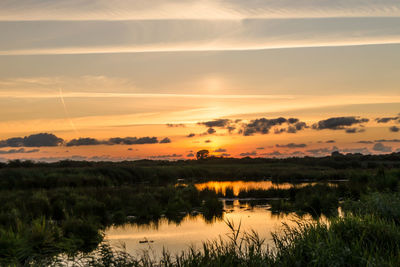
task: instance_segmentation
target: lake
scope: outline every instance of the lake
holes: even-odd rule
[[[148,251],[152,257],[158,258],[162,255],[163,247],[173,254],[175,254],[192,246],[196,248],[201,248],[202,242],[209,240],[214,240],[220,237],[226,239],[230,231],[226,223],[227,220],[232,221],[237,226],[241,223],[241,230],[248,232],[252,230],[256,231],[260,236],[266,240],[266,245],[272,245],[272,239],[271,232],[280,232],[284,223],[290,226],[296,226],[296,221],[301,219],[295,213],[283,214],[278,214],[270,212],[268,202],[258,202],[256,205],[237,199],[232,200],[223,200],[225,213],[224,211],[222,218],[216,219],[210,222],[204,219],[202,215],[187,215],[178,223],[171,222],[164,218],[160,219],[157,223],[152,223],[144,225],[132,224],[126,224],[122,226],[112,226],[105,230],[105,240],[109,241],[113,247],[118,247],[124,244],[128,253],[135,255],[143,255],[143,251]],[[194,185],[200,190],[206,188],[223,192],[228,188],[232,188],[236,195],[240,190],[259,189],[268,189],[274,187],[285,189],[295,186],[303,186],[315,183],[303,183],[294,185],[289,183],[274,184],[270,181],[242,181],[224,182],[211,181]],[[301,220],[312,220],[311,216],[303,216]],[[149,241],[144,244],[143,241]]]

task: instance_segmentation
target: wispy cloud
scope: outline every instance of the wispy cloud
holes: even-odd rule
[[[212,51],[253,50],[306,47],[345,46],[400,43],[400,19],[396,17],[385,18],[381,17],[372,18],[320,18],[270,19],[222,20],[154,20],[132,21],[72,21],[0,22],[0,30],[3,34],[3,41],[0,45],[0,55],[37,55],[70,54],[132,53],[198,51]]]
[[[0,18],[5,21],[22,20],[137,20],[160,19],[227,19],[262,18],[285,18],[322,17],[353,17],[398,16],[400,12],[400,6],[397,0],[367,0],[363,1],[351,0],[341,0],[329,1],[313,0],[303,1],[293,0],[265,1],[249,0],[245,1],[235,0],[204,0],[200,1],[192,0],[181,1],[175,0],[132,1],[114,0],[100,0],[84,1],[76,0],[62,1],[40,0],[21,0],[17,1],[7,0],[2,0],[0,4]]]

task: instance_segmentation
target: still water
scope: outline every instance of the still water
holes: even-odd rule
[[[143,251],[149,251],[150,255],[156,258],[160,257],[164,248],[169,251],[173,255],[187,249],[191,246],[197,248],[201,248],[202,242],[209,240],[214,240],[220,237],[226,239],[230,231],[226,224],[226,220],[232,221],[237,226],[241,223],[241,230],[246,232],[255,231],[266,240],[266,244],[271,246],[273,245],[271,232],[280,232],[283,227],[283,222],[292,227],[296,225],[295,221],[300,219],[295,213],[283,214],[275,214],[270,211],[268,203],[265,202],[259,205],[254,206],[236,199],[233,201],[224,201],[224,207],[225,211],[221,219],[217,219],[211,222],[207,222],[201,215],[193,216],[187,214],[179,224],[162,219],[157,223],[152,223],[147,225],[127,224],[123,226],[111,227],[106,230],[105,237],[114,247],[118,247],[124,244],[127,252],[133,255],[143,255]],[[273,184],[268,181],[252,182],[237,181],[233,182],[210,182],[196,185],[197,189],[202,189],[206,187],[211,189],[224,191],[228,187],[232,187],[236,195],[242,189],[267,189],[273,187],[288,188],[294,185],[290,184]],[[312,220],[311,216],[305,216],[300,220]],[[297,186],[303,186],[308,184],[297,184]],[[142,243],[146,240],[150,242]]]

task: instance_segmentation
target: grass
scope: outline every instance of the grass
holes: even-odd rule
[[[124,249],[114,249],[104,242],[94,253],[74,258],[77,267],[86,262],[90,266],[180,266],[216,266],[343,266],[400,266],[400,227],[393,222],[376,216],[359,216],[349,215],[344,217],[332,219],[327,223],[311,222],[305,223],[299,222],[296,227],[286,227],[284,231],[273,235],[274,248],[267,247],[264,240],[255,232],[247,233],[240,231],[240,225],[236,227],[231,223],[227,223],[231,230],[228,240],[219,239],[203,243],[202,248],[197,250],[193,248],[183,251],[179,254],[173,255],[165,251],[162,258],[158,260],[153,259],[146,253],[141,257],[134,257],[126,253]]]

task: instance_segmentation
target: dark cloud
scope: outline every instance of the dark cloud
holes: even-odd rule
[[[284,148],[303,148],[307,146],[306,144],[302,144],[288,143],[290,144],[282,145],[278,144],[274,145],[277,147]]]
[[[303,122],[299,122],[299,120],[295,118],[290,118],[288,119],[281,117],[273,119],[260,118],[253,120],[246,124],[246,123],[242,124],[242,127],[239,132],[245,136],[249,136],[257,133],[264,134],[268,134],[272,128],[276,126],[280,126],[283,124],[289,124],[288,129],[283,128],[275,129],[275,133],[281,133],[286,131],[292,133],[294,133],[307,127],[307,125]]]
[[[375,120],[379,123],[386,123],[392,121],[394,121],[400,119],[400,117],[384,117],[382,118],[376,118]]]
[[[229,125],[231,126],[227,126],[226,128],[230,134],[232,132],[237,128],[235,126]]]
[[[304,130],[302,129],[308,128],[307,124],[304,122],[297,122],[293,125],[291,125],[287,128],[287,132],[290,133],[297,133],[297,131]]]
[[[229,157],[232,155],[228,153],[223,153],[219,156],[225,157]]]
[[[219,153],[223,152],[227,152],[227,150],[222,148],[219,148],[215,150],[213,151]]]
[[[160,141],[160,144],[167,143],[171,143],[171,139],[167,137],[166,137]]]
[[[203,122],[198,122],[199,125],[203,125],[210,128],[213,127],[217,127],[224,128],[230,124],[231,122],[231,120],[227,119],[215,119],[215,120]]]
[[[393,126],[388,129],[392,132],[399,132],[400,130],[400,128],[396,126]]]
[[[328,129],[335,130],[341,130],[346,129],[346,127],[368,122],[370,120],[366,118],[359,118],[354,116],[350,116],[348,117],[335,117],[324,120],[320,120],[319,122],[312,125],[312,128],[318,130]],[[351,129],[350,132],[352,131]]]
[[[193,133],[191,133],[186,137],[190,138],[195,136],[195,134]]]
[[[335,146],[331,147],[333,148],[324,148],[312,149],[305,151],[315,156],[325,155],[328,154],[332,154],[330,153],[340,150]]]
[[[251,151],[253,152],[245,152],[240,154],[240,156],[245,157],[252,156],[256,156],[257,154],[257,152],[255,151]]]
[[[212,140],[208,140],[210,139],[206,140],[203,142],[208,143],[212,142]]]
[[[351,133],[364,132],[365,130],[366,129],[352,128],[349,128],[345,129],[346,134],[347,133]]]
[[[186,125],[184,124],[166,124],[166,126],[171,128],[176,127],[186,127]]]
[[[185,156],[187,157],[194,157],[194,154],[192,153],[190,153]]]
[[[255,133],[268,134],[270,130],[273,126],[281,125],[287,121],[285,118],[281,117],[280,118],[274,119],[270,119],[262,118],[253,120],[249,123],[243,127],[243,135],[248,136],[255,134]]]
[[[258,147],[255,149],[260,150],[264,150],[266,148],[262,147]]]
[[[7,151],[3,150],[0,150],[0,154],[10,154],[27,153],[33,153],[41,151],[38,149],[25,150],[24,148],[18,148],[20,149],[15,149],[5,150]]]
[[[208,134],[213,134],[217,131],[213,128],[209,128],[207,131]]]
[[[0,141],[0,147],[50,147],[62,145],[64,141],[62,138],[59,138],[53,134],[45,133],[38,133],[40,134],[35,134],[23,137],[16,137],[3,140]]]
[[[375,151],[384,152],[390,152],[392,151],[392,147],[386,146],[385,146],[381,143],[376,143],[373,147],[372,149]]]
[[[358,153],[365,154],[370,154],[370,152],[367,147],[364,147],[360,148],[351,148],[341,149],[340,152],[346,153],[350,153],[354,154]]]
[[[328,140],[324,143],[336,143],[336,141],[334,140]]]
[[[261,155],[269,156],[278,157],[279,157],[283,155],[281,152],[277,151],[274,151],[270,153],[265,153]]]
[[[93,138],[81,138],[77,139],[74,139],[66,143],[66,146],[78,146],[95,145],[99,145],[103,143],[98,140]]]
[[[287,131],[286,130],[285,128],[279,128],[281,129],[276,128],[274,131],[275,134],[280,134]]]
[[[293,152],[289,155],[296,156],[301,156],[305,155],[303,152],[299,151],[295,151]]]
[[[375,142],[371,141],[359,141],[356,143],[367,144],[371,144]]]
[[[388,142],[399,143],[400,141],[400,139],[381,139],[379,140],[375,140],[375,142]]]
[[[153,144],[158,143],[158,141],[157,137],[139,137],[141,138],[133,137],[123,137],[125,138],[118,137],[114,137],[116,138],[112,138],[105,140],[100,140],[92,138],[82,138],[70,140],[70,141],[66,143],[66,146],[78,146],[99,145],[128,145],[149,144]],[[170,138],[165,138],[159,142],[167,143],[169,139]]]
[[[177,158],[182,157],[182,154],[177,154],[173,153],[175,154],[166,155],[162,155],[150,156],[150,158],[155,159],[173,158]]]
[[[153,144],[158,143],[158,141],[157,137],[139,137],[141,138],[133,137],[127,137],[123,138],[117,137],[115,138],[111,138],[106,141],[106,144],[112,145],[121,144],[125,145],[144,144]]]

